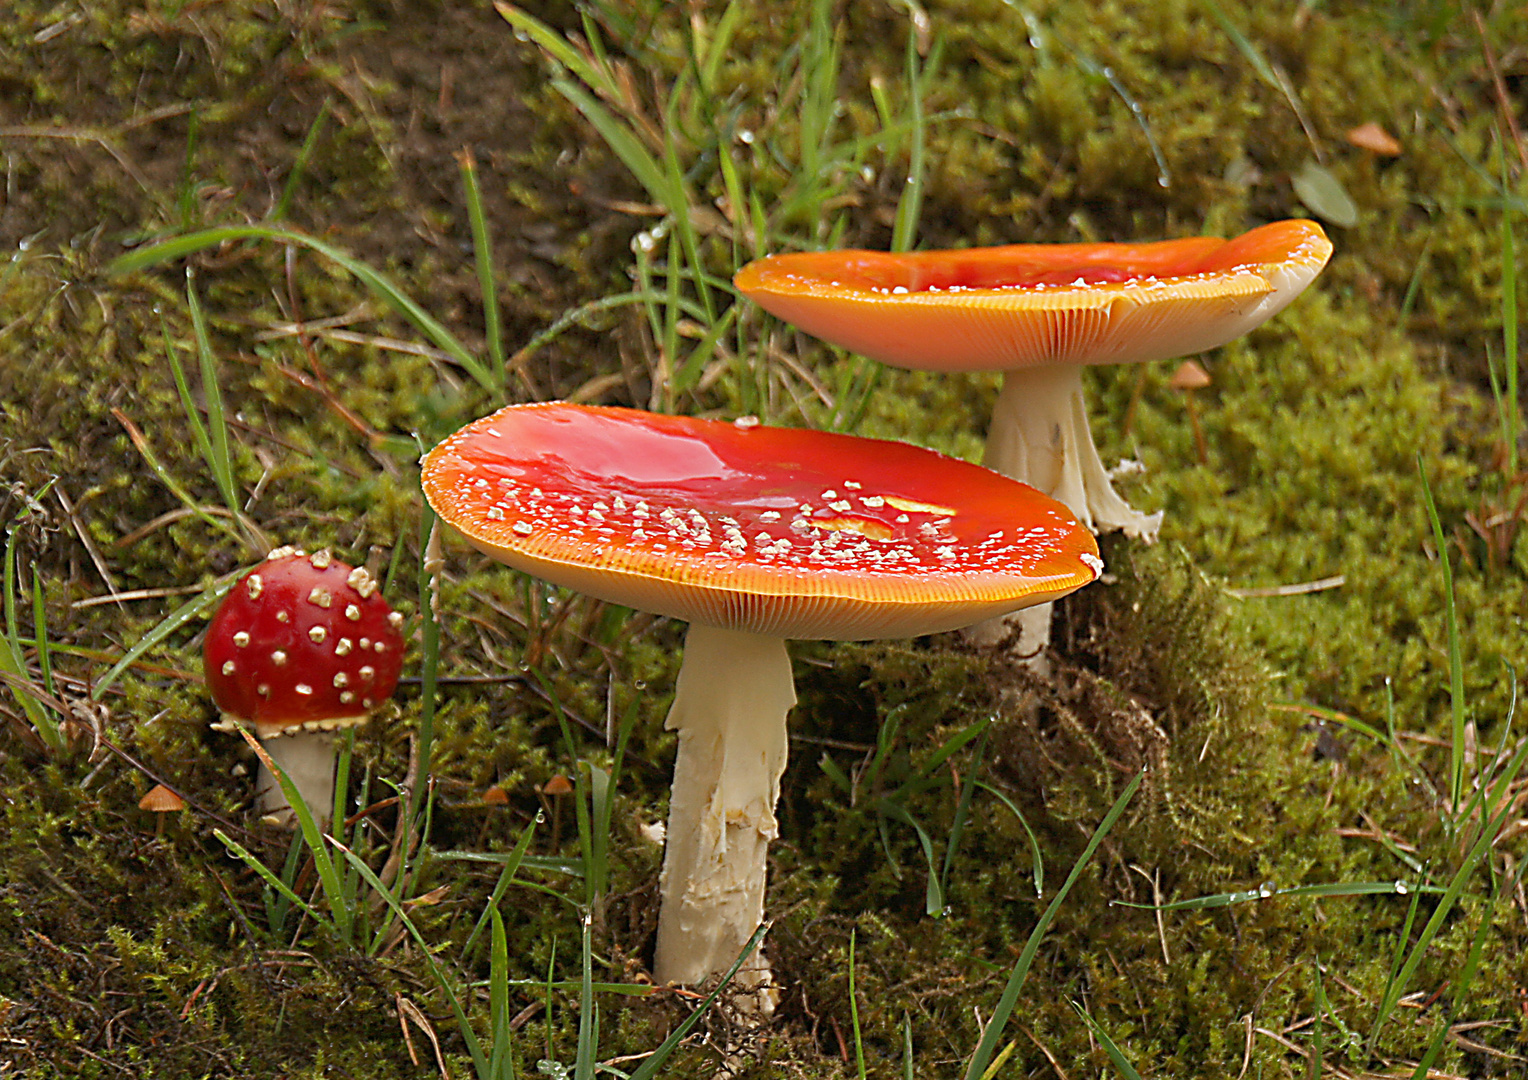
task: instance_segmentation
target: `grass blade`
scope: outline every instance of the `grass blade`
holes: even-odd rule
[[[299,907],[318,925],[335,933],[334,923],[330,919],[314,908],[292,890],[288,884],[266,867],[260,859],[220,829],[215,828],[212,833],[225,847],[233,857],[237,858],[262,878],[266,885],[277,893],[289,904]]]
[[[1319,896],[1323,897],[1418,893],[1441,894],[1446,890],[1439,886],[1397,881],[1343,882],[1295,886],[1277,889],[1266,886],[1255,889],[1222,893],[1162,904],[1143,904],[1121,900],[1111,901],[1111,906],[1157,911],[1182,911],[1221,907],[1238,903],[1293,896]]]
[[[148,651],[156,646],[189,622],[214,605],[233,587],[242,571],[236,571],[213,584],[200,594],[183,604],[133,644],[124,654],[96,683],[91,692],[91,700],[99,701],[127,668]]]
[[[325,98],[295,158],[279,200],[269,217],[272,222],[278,222],[284,219],[289,209],[297,187],[306,171],[306,167],[317,144],[319,136],[331,110],[330,100]]]
[[[1044,866],[1043,855],[1037,838],[1021,810],[1006,794],[978,779],[975,783],[983,790],[996,797],[1015,815],[1025,832],[1029,846],[1034,869],[1033,874],[1037,896],[1043,895]]]
[[[126,274],[178,259],[208,248],[243,240],[261,240],[304,247],[324,256],[350,273],[375,295],[445,352],[475,380],[497,398],[503,397],[502,371],[496,372],[486,366],[441,324],[387,276],[339,248],[294,229],[263,225],[223,226],[197,231],[137,249],[114,260],[107,268],[110,274]]]
[[[1450,882],[1421,932],[1410,954],[1398,973],[1388,994],[1381,1000],[1379,1013],[1370,1035],[1370,1047],[1374,1044],[1382,1027],[1421,963],[1429,946],[1441,930],[1454,904],[1464,892],[1467,883],[1491,847],[1506,820],[1513,812],[1513,800],[1506,795],[1528,756],[1528,743],[1524,743],[1517,751],[1494,785],[1487,805],[1502,807],[1494,816],[1487,818],[1483,815],[1478,835],[1467,856]]]
[[[715,989],[711,991],[691,1015],[682,1022],[637,1069],[630,1074],[627,1080],[653,1080],[673,1052],[730,983],[747,958],[753,953],[769,928],[770,923],[764,923],[754,933]]]
[[[205,455],[225,504],[236,523],[241,521],[240,502],[234,480],[227,427],[216,362],[202,309],[195,288],[193,271],[188,267],[186,271],[186,292],[199,358],[203,392],[206,404],[208,428],[204,433],[199,422],[195,425],[198,434],[202,436]],[[195,408],[187,401],[187,415],[194,414]]]
[[[343,943],[350,944],[354,913],[350,905],[339,873],[329,854],[324,837],[310,809],[292,780],[270,756],[253,733],[241,725],[237,730],[278,783],[297,819],[301,833],[312,855],[320,884],[330,911],[330,919],[336,935]]]
[[[503,865],[498,879],[483,912],[463,948],[461,954],[463,961],[471,955],[472,948],[491,915],[496,912],[497,906],[503,894],[511,883],[524,858],[541,815],[538,812],[538,818],[524,829]]]
[[[401,903],[380,880],[368,865],[346,846],[331,838],[330,842],[361,876],[376,894],[381,897],[418,946],[421,958],[446,998],[457,1021],[460,1036],[467,1047],[479,1078],[490,1076],[489,1063],[481,1044],[463,1009],[453,982],[437,962],[429,944],[408,915]]]
[[[1517,297],[1517,279],[1512,203],[1508,199],[1503,205],[1502,236],[1502,265],[1501,274],[1504,357],[1506,376],[1505,410],[1503,415],[1504,435],[1508,458],[1506,475],[1510,478],[1516,476],[1518,464],[1517,438],[1520,430],[1518,384],[1519,376]],[[1510,191],[1505,145],[1501,145],[1502,191]]]
[[[994,1013],[986,1025],[964,1075],[966,1080],[980,1080],[992,1059],[1002,1032],[1017,1003],[1018,995],[1045,934],[1067,896],[1105,837],[1119,819],[1144,778],[1143,773],[1137,773],[1113,805],[1093,834],[1062,886],[1037,923],[1011,973]]]
[[[938,52],[921,73],[916,45],[917,34],[910,25],[907,38],[905,67],[909,93],[911,132],[907,178],[899,197],[894,220],[891,250],[897,252],[909,250],[913,245],[920,213],[925,175],[924,162],[926,127],[924,108],[925,81],[936,72]]]
[[[1450,829],[1456,828],[1464,785],[1465,703],[1459,629],[1451,564],[1448,545],[1420,453],[1417,458],[1427,513],[1432,529],[1442,573],[1445,596],[1445,616],[1447,629],[1451,709],[1450,774]]]
[[[855,955],[857,929],[852,927],[848,950],[848,988],[851,1024],[854,1045],[857,1077],[861,1080],[865,1080],[866,1069],[857,998]]]
[[[1115,1068],[1124,1080],[1141,1080],[1140,1076],[1123,1052],[1094,1017],[1080,1005],[1074,1001],[1072,1007],[1104,1048]]]
[[[947,903],[948,884],[956,850],[963,835],[970,813],[971,804],[977,786],[976,777],[980,771],[983,763],[989,728],[984,728],[977,743],[969,770],[969,778],[961,785],[955,813],[947,840],[942,867],[940,872],[939,891]]]
[[[501,1075],[513,1078],[514,1072],[510,1050],[510,1025],[507,938],[502,919],[496,907],[490,906],[488,910],[492,920],[490,967],[490,1030],[492,1039],[488,1076],[480,1080],[497,1080]]]
[[[587,912],[582,915],[580,1006],[577,1047],[573,1080],[594,1080],[598,1039],[597,1005],[594,1000],[592,982],[592,918]]]
[[[496,379],[502,384],[505,377],[506,361],[501,325],[501,313],[493,267],[491,237],[483,205],[474,156],[469,148],[465,148],[457,155],[467,198],[467,207],[474,251],[476,269],[484,312],[486,340]]]

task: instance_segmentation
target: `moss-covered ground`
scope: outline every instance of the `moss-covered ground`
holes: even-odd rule
[[[725,1005],[709,1012],[662,1075],[829,1078],[867,1076],[960,1077],[1035,925],[1116,796],[1144,769],[1143,785],[1057,911],[999,1040],[995,1078],[1115,1073],[1106,1037],[1143,1077],[1413,1076],[1468,1077],[1523,1076],[1528,1050],[1523,785],[1469,801],[1521,742],[1514,719],[1528,589],[1523,453],[1503,360],[1522,297],[1528,106],[1528,15],[1520,5],[1111,2],[526,3],[543,39],[472,0],[9,1],[0,12],[0,515],[5,526],[0,696],[0,1077],[405,1077],[474,1074],[460,1022],[427,959],[445,970],[479,1039],[491,1040],[490,951],[464,947],[493,890],[502,857],[541,811],[525,864],[502,896],[510,1060],[519,1075],[574,1075],[580,1020],[580,815],[549,780],[614,765],[606,723],[634,716],[610,815],[609,887],[590,932],[600,1021],[593,1059],[620,1076],[690,1014],[692,996],[648,989],[660,853],[640,828],[664,816],[672,741],[662,731],[683,628],[528,582],[446,538],[437,646],[422,615],[420,449],[506,400],[563,398],[848,429],[977,458],[996,378],[883,372],[768,321],[726,289],[731,270],[757,253],[800,247],[977,244],[1231,234],[1278,217],[1322,215],[1337,252],[1313,288],[1273,322],[1202,359],[1214,382],[1194,397],[1204,456],[1168,364],[1089,373],[1093,424],[1106,459],[1143,462],[1127,496],[1167,517],[1155,548],[1104,538],[1111,576],[1060,606],[1054,678],[1043,684],[956,639],[793,646],[799,690],[768,899],[768,949],[786,993],[772,1022],[750,1032]],[[204,608],[180,624],[166,618],[278,542],[321,548],[376,569],[411,633],[406,679],[390,712],[356,738],[352,841],[381,872],[399,824],[395,793],[431,795],[429,831],[401,891],[418,938],[402,933],[363,887],[350,940],[285,906],[214,828],[282,874],[292,841],[250,809],[251,752],[217,732],[199,671]],[[252,222],[299,230],[383,272],[466,346],[481,379],[335,262],[296,244],[231,241],[122,274],[112,261],[168,236]],[[497,305],[484,304],[460,152],[474,157]],[[192,415],[229,438],[233,500],[199,447]],[[187,810],[157,821],[137,800],[160,780],[186,796]],[[924,851],[901,812],[922,824],[948,893],[930,916]],[[1372,121],[1400,142],[1393,157],[1356,146],[1345,133]],[[287,877],[327,913],[301,849]],[[438,654],[438,699],[426,709],[424,658]],[[409,770],[428,717],[429,777]],[[207,317],[205,367],[187,289]],[[1235,892],[1235,903],[1151,909]]]

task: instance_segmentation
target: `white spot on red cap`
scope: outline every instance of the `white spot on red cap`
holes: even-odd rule
[[[369,598],[377,591],[378,585],[370,573],[363,566],[352,569],[346,580],[347,584],[364,600]]]

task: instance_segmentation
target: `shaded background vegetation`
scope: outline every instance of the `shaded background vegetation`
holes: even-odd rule
[[[358,950],[294,918],[274,926],[260,880],[210,833],[218,825],[279,869],[289,842],[249,812],[249,752],[214,732],[199,674],[200,618],[175,629],[105,688],[107,669],[181,604],[282,541],[374,566],[416,637],[396,710],[360,735],[353,779],[366,806],[403,784],[421,716],[418,450],[503,401],[333,262],[293,245],[233,243],[127,276],[107,264],[155,238],[218,224],[280,221],[381,268],[481,358],[492,352],[458,153],[475,155],[514,401],[554,397],[829,426],[976,457],[996,380],[877,371],[741,308],[724,332],[730,270],[756,253],[795,247],[982,244],[1234,233],[1277,217],[1325,213],[1337,254],[1312,291],[1271,324],[1203,359],[1215,382],[1195,400],[1208,448],[1202,461],[1168,366],[1094,373],[1094,425],[1106,458],[1143,461],[1128,496],[1168,516],[1156,550],[1106,543],[1113,579],[1063,606],[1058,677],[1037,717],[1013,709],[1006,690],[1024,677],[954,641],[793,647],[801,692],[770,885],[771,952],[788,993],[772,1026],[749,1036],[716,1015],[670,1067],[673,1075],[854,1076],[847,951],[854,930],[858,1016],[872,1075],[899,1075],[905,1022],[922,1076],[958,1075],[1035,920],[1115,795],[1144,766],[1149,780],[1062,910],[1024,991],[998,1075],[1092,1075],[1111,1066],[1072,1001],[1100,1022],[1144,1076],[1307,1075],[1319,1017],[1325,1070],[1407,1076],[1441,1024],[1445,1075],[1519,1075],[1524,1065],[1525,909],[1516,810],[1413,974],[1401,1006],[1375,1031],[1398,943],[1414,942],[1438,895],[1288,896],[1162,914],[1111,905],[1338,882],[1451,880],[1470,834],[1445,811],[1452,709],[1444,579],[1422,492],[1429,479],[1455,577],[1471,776],[1510,734],[1528,569],[1518,530],[1525,494],[1499,385],[1513,298],[1502,281],[1522,238],[1527,16],[1513,5],[906,2],[524,5],[567,41],[604,43],[611,86],[585,94],[677,178],[667,206],[565,92],[578,81],[484,3],[66,2],[13,0],[0,15],[0,518],[6,525],[6,631],[17,661],[0,699],[0,1061],[25,1076],[422,1076],[470,1069],[451,1011],[408,938]],[[577,858],[573,804],[543,788],[583,759],[607,765],[606,717],[637,710],[612,824],[612,889],[593,947],[600,980],[638,985],[650,956],[659,851],[638,828],[663,816],[671,742],[661,732],[683,628],[536,586],[447,542],[431,848],[504,853],[539,809],[536,857]],[[873,796],[917,774],[956,731],[995,715],[984,760],[964,749],[908,804],[944,851],[964,774],[984,779],[951,865],[947,913],[930,918],[916,834],[876,816]],[[502,906],[516,979],[578,979],[579,920],[572,904],[516,884]],[[494,885],[496,867],[426,857],[410,887],[420,931],[454,964]],[[187,281],[205,309],[245,525],[231,526],[168,360],[178,355],[205,410]],[[515,987],[519,1069],[574,1058],[577,992]],[[650,1051],[690,1010],[685,997],[602,995],[601,1059]],[[136,802],[159,779],[190,797],[187,813],[158,824]],[[1354,146],[1345,133],[1373,121],[1400,140],[1396,157]],[[67,747],[38,738],[34,708],[64,719]],[[395,821],[386,807],[364,820],[382,855]],[[897,230],[912,175],[921,200],[911,238]],[[894,715],[898,740],[871,770],[879,729]],[[525,879],[573,895],[565,876],[543,867]],[[487,977],[480,950],[460,959],[464,979]]]

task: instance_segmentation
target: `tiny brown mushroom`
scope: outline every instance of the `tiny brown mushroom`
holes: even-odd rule
[[[1208,464],[1207,445],[1197,413],[1193,395],[1195,391],[1210,386],[1212,381],[1207,371],[1194,360],[1185,360],[1177,368],[1170,380],[1170,387],[1183,393],[1186,408],[1191,424],[1198,456],[1201,464]]]
[[[155,836],[162,835],[165,817],[167,814],[183,810],[186,804],[178,794],[163,784],[158,784],[146,793],[138,802],[138,808],[155,814]]]

